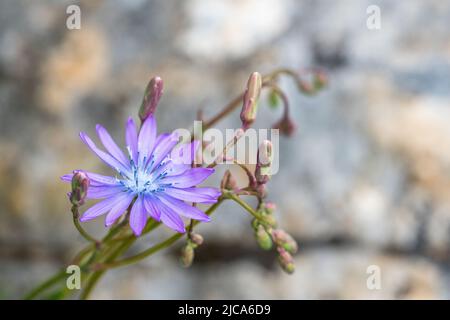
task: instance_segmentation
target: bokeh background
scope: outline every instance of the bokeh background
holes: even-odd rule
[[[262,252],[254,241],[248,215],[230,202],[215,214],[213,221],[199,229],[206,239],[191,269],[183,269],[178,262],[178,246],[139,264],[109,272],[94,293],[93,298],[165,299],[169,298],[278,299],[347,298],[384,299],[450,298],[450,1],[434,0],[425,1],[273,0],[100,1],[0,0],[0,298],[18,298],[67,262],[83,242],[73,227],[65,193],[69,190],[57,177],[77,168],[109,172],[78,140],[78,131],[94,132],[96,122],[105,125],[119,141],[123,141],[123,126],[127,115],[136,115],[148,78],[159,74],[165,81],[165,93],[157,112],[160,130],[191,126],[199,107],[209,117],[242,90],[251,71],[265,73],[282,66],[300,69],[315,66],[324,67],[330,79],[329,87],[316,97],[301,96],[289,80],[281,82],[289,95],[298,129],[292,138],[280,138],[280,169],[269,184],[270,199],[277,203],[279,224],[296,237],[301,247],[296,257],[297,271],[291,277],[279,270],[273,253]],[[81,30],[66,29],[66,7],[77,3],[81,9]],[[381,8],[381,30],[366,29],[366,8],[373,4]],[[281,110],[271,110],[263,100],[257,126],[268,127],[280,117]],[[368,290],[366,283],[369,265],[380,266],[382,290]],[[219,126],[234,128],[240,126],[237,113]],[[90,232],[103,234],[102,221],[86,224]],[[141,248],[155,242],[151,236],[142,241]]]

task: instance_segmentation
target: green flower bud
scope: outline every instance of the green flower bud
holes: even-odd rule
[[[279,105],[279,100],[280,100],[276,91],[274,90],[272,90],[269,95],[268,98],[269,106],[274,109],[278,107]]]
[[[255,176],[258,184],[264,184],[268,182],[270,178],[271,173],[271,169],[273,154],[273,148],[272,143],[268,140],[264,140],[261,144],[258,150],[257,159],[257,163],[255,171]]]
[[[284,249],[279,247],[277,249],[279,255],[278,256],[278,261],[280,265],[285,272],[289,274],[292,274],[295,270],[295,266],[293,258],[291,254]]]
[[[288,252],[292,254],[296,253],[298,249],[298,246],[296,242],[292,237],[292,236],[287,233],[283,230],[279,229],[272,231],[272,238],[275,243],[280,247],[284,249]]]
[[[243,105],[242,110],[240,116],[242,123],[244,129],[246,129],[255,121],[257,113],[257,106],[262,86],[262,76],[257,72],[253,72],[248,81],[246,90],[243,97]]]
[[[269,234],[262,225],[259,225],[256,230],[255,235],[257,241],[260,247],[264,250],[270,250],[272,247],[273,243],[271,238]]]
[[[313,80],[313,84],[315,91],[318,91],[325,87],[328,83],[328,79],[326,75],[323,71],[318,71],[314,73]]]

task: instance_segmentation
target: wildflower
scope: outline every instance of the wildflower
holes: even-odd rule
[[[90,180],[90,185],[86,195],[86,199],[105,199],[86,210],[79,221],[88,221],[106,214],[105,225],[110,227],[129,208],[129,220],[130,226],[136,236],[140,235],[149,217],[161,222],[170,228],[181,233],[185,233],[185,225],[180,216],[201,221],[210,221],[209,216],[199,209],[184,202],[215,203],[220,194],[219,189],[206,187],[196,187],[213,173],[215,169],[207,168],[192,168],[191,164],[195,153],[199,145],[199,140],[183,145],[174,150],[179,140],[177,133],[157,135],[156,121],[153,115],[148,115],[138,133],[135,123],[131,117],[127,120],[125,138],[128,153],[127,157],[114,141],[105,128],[100,125],[96,127],[99,138],[107,152],[101,150],[95,144],[84,132],[80,133],[81,140],[104,162],[117,171],[115,177],[86,172]],[[172,155],[176,149],[179,155],[189,153],[190,160],[180,163]],[[61,177],[63,181],[72,181],[73,173]]]

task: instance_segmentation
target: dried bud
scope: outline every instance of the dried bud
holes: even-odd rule
[[[200,234],[194,233],[193,232],[190,236],[190,240],[193,241],[191,242],[197,246],[199,246],[203,243],[204,239],[203,238]]]
[[[262,76],[257,72],[253,72],[248,81],[246,90],[243,97],[243,105],[242,110],[240,116],[242,123],[244,129],[246,129],[255,121],[257,112],[257,105],[261,91],[262,85]]]
[[[143,100],[139,112],[139,116],[142,122],[149,116],[155,112],[158,103],[163,93],[163,82],[160,77],[156,76],[150,80],[146,88]]]
[[[284,249],[279,247],[278,246],[277,250],[279,254],[278,256],[278,260],[280,265],[286,273],[291,274],[295,271],[295,267],[293,258],[291,254]]]
[[[70,200],[72,204],[78,206],[83,204],[86,197],[88,188],[90,183],[90,181],[86,173],[82,171],[76,171],[73,176],[71,186],[72,186],[72,190],[70,194]]]
[[[273,125],[273,128],[279,130],[281,134],[283,134],[287,136],[292,136],[296,129],[296,127],[295,123],[291,120],[289,116],[284,116],[282,119]]]
[[[234,178],[229,170],[227,170],[224,175],[221,182],[221,189],[231,190],[235,190],[237,188],[237,184],[235,178]]]
[[[255,176],[258,184],[264,184],[268,182],[270,178],[272,161],[273,155],[272,144],[269,140],[264,140],[261,144],[258,150],[256,170],[255,171]]]
[[[298,249],[298,246],[296,242],[292,237],[292,236],[287,233],[283,230],[279,229],[272,231],[272,237],[274,242],[280,247],[281,247],[287,251],[292,254],[296,253]]]
[[[193,246],[189,243],[182,248],[181,255],[181,262],[183,265],[186,268],[191,266],[194,258],[194,250]]]

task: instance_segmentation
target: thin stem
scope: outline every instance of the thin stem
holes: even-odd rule
[[[153,254],[171,245],[183,236],[182,232],[176,234],[140,253],[130,257],[115,262],[102,264],[97,266],[100,270],[104,270],[132,264],[144,259]],[[205,212],[207,215],[211,215],[224,200],[221,198]],[[193,221],[192,228],[197,225],[200,221]]]
[[[244,94],[245,93],[241,93],[240,95],[236,97],[230,102],[216,115],[208,121],[205,122],[203,127],[205,131],[206,130],[217,123],[218,122],[223,118],[232,112],[239,106],[241,105]]]
[[[249,205],[238,196],[232,193],[227,193],[225,196],[230,199],[236,202],[237,203],[248,212],[255,218],[259,220],[261,223],[266,224],[263,217],[259,214]]]
[[[24,297],[25,300],[29,300],[33,299],[39,295],[41,293],[51,287],[65,277],[66,273],[65,270],[62,270],[56,274],[31,291],[31,292]]]
[[[99,241],[87,233],[84,229],[80,224],[78,218],[79,217],[78,206],[74,205],[72,207],[73,218],[73,222],[75,226],[78,231],[87,241],[92,242],[97,244],[100,242]]]

